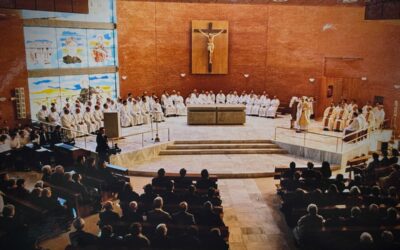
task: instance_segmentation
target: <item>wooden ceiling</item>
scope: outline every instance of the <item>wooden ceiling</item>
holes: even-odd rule
[[[24,9],[31,10],[52,11],[59,12],[80,13],[89,13],[89,7],[88,0],[0,0],[0,8],[9,9]]]
[[[140,2],[138,1],[147,2],[175,2],[198,3],[213,3],[246,4],[270,4],[293,5],[334,5],[355,6],[365,6],[365,3],[370,0],[361,0],[355,1],[357,0],[286,0],[288,1],[282,0],[178,0],[121,0],[116,0],[119,1],[135,1]]]

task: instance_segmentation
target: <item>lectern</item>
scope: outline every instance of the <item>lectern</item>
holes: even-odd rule
[[[106,136],[109,138],[120,138],[121,136],[120,116],[119,112],[105,112],[104,115],[104,126],[106,130]]]

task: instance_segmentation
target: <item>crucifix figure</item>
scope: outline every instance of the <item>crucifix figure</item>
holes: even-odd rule
[[[214,40],[214,38],[222,34],[222,33],[226,33],[226,30],[224,29],[213,29],[213,24],[210,22],[208,25],[208,29],[197,29],[193,31],[198,32],[200,33],[207,38],[207,42],[208,60],[208,71],[211,72],[212,72],[213,55],[215,47]]]

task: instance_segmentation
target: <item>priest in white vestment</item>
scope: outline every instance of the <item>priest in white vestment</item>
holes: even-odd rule
[[[150,99],[149,97],[149,102],[144,96],[142,99],[141,106],[141,110],[143,119],[143,123],[146,124],[150,123],[150,110],[151,112],[150,103]]]
[[[122,105],[119,110],[120,114],[121,127],[127,127],[132,126],[133,122],[133,118],[130,113],[130,109],[126,100],[124,100],[122,104]]]
[[[334,119],[333,115],[334,116],[335,107],[336,108],[334,103],[331,103],[331,105],[325,109],[323,116],[322,122],[323,128],[323,130],[328,131],[329,129],[329,131],[333,129],[333,125],[335,117]]]
[[[252,108],[255,101],[255,97],[252,93],[251,95],[249,95],[246,101],[246,115],[251,115]]]
[[[222,91],[221,89],[218,94],[216,96],[216,104],[225,104],[225,96]]]
[[[64,109],[64,113],[61,117],[61,123],[62,127],[67,129],[66,132],[66,134],[67,138],[72,139],[76,137],[76,135],[75,130],[76,130],[74,118],[70,113],[70,112],[68,109]]]
[[[275,97],[271,100],[271,105],[267,111],[266,117],[273,118],[277,117],[276,116],[277,111],[279,107],[280,103],[279,98],[278,100],[277,96],[273,96]]]
[[[167,97],[164,101],[165,115],[166,117],[171,116],[176,116],[177,112],[176,107],[174,106],[172,97],[168,96]]]
[[[98,124],[98,130],[100,127],[104,127],[104,116],[103,111],[99,108],[101,107],[97,105],[96,104],[95,109],[93,113],[93,116],[95,120]]]
[[[76,136],[82,136],[89,133],[87,124],[85,122],[83,116],[83,114],[81,113],[79,108],[78,107],[75,111],[74,115],[73,113],[75,127],[77,131],[81,132],[76,134],[78,135]]]
[[[152,111],[155,123],[156,122],[163,122],[165,120],[164,117],[164,113],[163,115],[161,104],[159,103],[159,99],[154,100],[157,102],[155,104]]]
[[[93,114],[90,108],[91,107],[86,107],[86,110],[83,115],[84,122],[85,122],[88,128],[88,132],[90,133],[94,133],[98,130],[99,126],[98,125],[94,119]]]
[[[42,122],[48,122],[48,117],[49,113],[46,106],[44,105],[43,104],[41,109],[37,114],[37,116],[36,114],[38,120]]]
[[[259,116],[259,112],[261,105],[262,102],[260,96],[256,95],[255,96],[255,97],[253,105],[251,111],[251,115],[255,116]]]
[[[175,102],[176,114],[179,116],[185,116],[187,114],[186,107],[184,103],[183,97],[181,95],[179,91],[177,93],[177,98],[176,96]]]
[[[267,112],[270,107],[271,103],[271,99],[269,98],[268,94],[266,94],[264,99],[261,104],[259,112],[259,116],[261,117],[265,117],[267,116]]]
[[[51,123],[53,125],[60,125],[60,116],[58,112],[57,112],[55,107],[53,107],[51,108],[51,112],[48,116],[48,120],[50,124]]]
[[[379,129],[383,128],[384,123],[385,119],[385,112],[383,108],[383,105],[378,105],[376,109],[374,111],[375,121],[375,125],[377,129]]]
[[[216,100],[216,96],[212,90],[210,92],[211,100],[212,104],[215,104]]]

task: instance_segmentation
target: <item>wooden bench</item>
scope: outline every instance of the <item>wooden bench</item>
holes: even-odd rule
[[[277,166],[279,167],[275,167],[274,174],[274,179],[277,180],[281,179],[281,176],[282,174],[290,169],[288,166]],[[303,172],[303,171],[307,170],[307,167],[296,167],[296,171]],[[312,169],[319,171],[321,170],[321,167],[315,167]]]
[[[76,209],[77,215],[78,216],[83,218],[88,216],[91,215],[93,209],[91,205],[87,204],[83,205],[81,203],[82,199],[82,195],[80,193],[67,189],[64,187],[55,185],[51,183],[45,182],[44,185],[50,187],[54,195],[63,199],[67,200],[67,205],[68,203],[71,207]]]
[[[178,212],[180,208],[178,203],[176,204],[165,204],[163,205],[163,209],[172,213]],[[147,212],[153,209],[153,205],[151,204],[146,204],[141,202],[137,204],[139,205],[138,206],[141,211]],[[197,213],[201,211],[203,207],[200,205],[194,205],[188,207],[188,211],[192,213]],[[223,206],[213,206],[213,211],[217,214],[222,218],[223,218]]]
[[[352,177],[352,172],[358,171],[362,171],[367,166],[367,162],[370,158],[370,156],[360,156],[362,157],[357,157],[347,161],[346,165],[347,167],[345,170],[346,174],[348,171],[349,175],[350,180]]]
[[[42,207],[38,206],[27,200],[19,198],[9,194],[4,194],[3,197],[5,202],[13,204],[27,219],[34,219],[32,220],[45,218],[47,213],[48,213],[48,210],[42,208]]]

